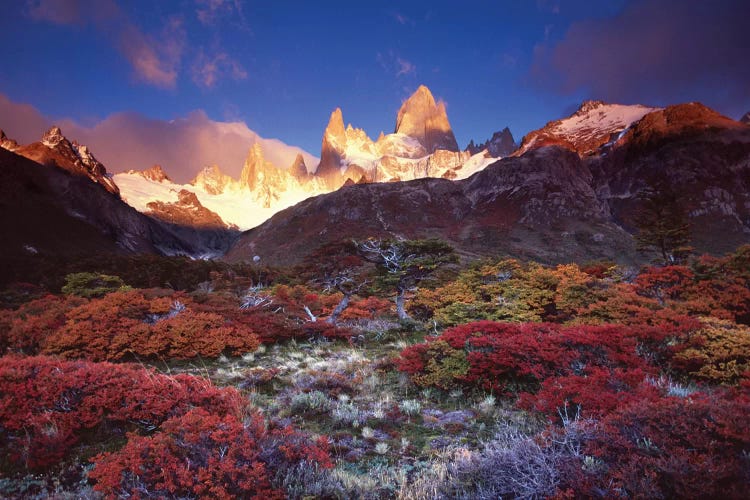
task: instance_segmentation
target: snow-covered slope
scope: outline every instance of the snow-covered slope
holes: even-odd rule
[[[265,206],[248,189],[227,189],[222,192],[208,192],[204,187],[190,184],[178,184],[167,181],[158,182],[147,178],[136,172],[115,174],[114,180],[120,188],[122,198],[130,205],[142,212],[149,213],[148,204],[152,202],[177,203],[179,193],[184,190],[194,193],[205,208],[219,215],[226,224],[236,226],[242,230],[250,229],[260,224],[277,212],[295,204],[317,193],[312,193],[300,186],[279,193],[273,204]]]
[[[520,155],[531,149],[552,144],[566,146],[576,151],[580,154],[587,154],[616,138],[633,124],[648,114],[661,109],[640,105],[607,104],[601,101],[585,101],[574,114],[567,118],[550,122],[543,128],[530,133],[524,138],[521,146],[515,155]]]

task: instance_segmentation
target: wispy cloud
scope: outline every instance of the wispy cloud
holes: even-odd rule
[[[176,85],[181,57],[186,41],[185,31],[180,18],[175,17],[168,19],[160,34],[156,37],[144,33],[119,6],[114,0],[30,0],[27,4],[29,17],[38,21],[62,25],[82,25],[91,24],[107,39],[112,43],[129,63],[137,80],[162,88],[172,88]]]
[[[409,61],[401,58],[397,58],[396,60],[399,67],[398,71],[396,72],[396,76],[407,75],[416,75],[416,66]]]
[[[385,53],[378,52],[376,55],[376,61],[386,73],[394,75],[397,78],[407,76],[416,76],[417,69],[415,64],[392,51]]]
[[[194,82],[199,86],[205,88],[213,88],[219,80],[225,78],[230,78],[233,80],[242,80],[246,79],[248,75],[246,71],[239,62],[233,59],[225,52],[216,52],[210,55],[200,48],[192,69],[192,77]]]
[[[216,26],[222,19],[232,18],[237,24],[246,28],[247,24],[241,0],[195,0],[196,6],[196,18],[203,24],[207,26]]]
[[[180,18],[172,18],[167,23],[158,39],[146,35],[131,24],[123,28],[119,36],[118,47],[133,68],[136,78],[148,84],[164,88],[175,88],[177,81],[179,68],[186,42],[186,35]]]

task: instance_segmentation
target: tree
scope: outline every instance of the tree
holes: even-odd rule
[[[428,278],[442,265],[456,262],[457,258],[451,246],[439,240],[430,239],[424,240],[392,240],[370,239],[356,244],[359,254],[366,260],[376,264],[386,285],[394,286],[396,290],[395,302],[399,319],[409,319],[405,309],[405,293],[415,288],[423,281]]]
[[[681,262],[693,249],[689,247],[690,239],[690,228],[686,211],[680,201],[676,192],[664,181],[658,181],[640,195],[641,205],[634,218],[638,232],[635,237],[638,250],[642,252],[656,251],[660,256],[665,266]]]

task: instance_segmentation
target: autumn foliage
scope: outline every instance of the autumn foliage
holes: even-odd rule
[[[235,415],[216,415],[198,407],[183,415],[168,420],[154,436],[132,435],[122,450],[94,457],[96,464],[89,477],[96,482],[95,489],[111,497],[124,496],[140,499],[147,491],[149,497],[190,497],[224,499],[243,498],[281,499],[286,497],[283,490],[271,487],[271,476],[277,469],[303,462],[328,468],[332,465],[327,450],[327,443],[324,439],[313,442],[290,428],[268,429],[260,414],[253,412],[242,421]]]
[[[25,357],[5,356],[0,359],[0,427],[3,431],[0,440],[1,455],[7,458],[1,468],[43,469],[59,462],[83,438],[91,438],[101,432],[115,437],[131,430],[150,431],[157,428],[168,418],[183,414],[194,407],[203,407],[220,416],[239,412],[241,397],[234,389],[218,389],[205,380],[186,375],[166,376],[137,366],[81,361],[64,361],[49,357]]]

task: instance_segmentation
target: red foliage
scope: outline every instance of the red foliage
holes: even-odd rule
[[[657,300],[662,301],[669,299],[673,300],[680,299],[683,295],[687,287],[692,283],[694,275],[690,269],[684,266],[676,266],[654,267],[650,267],[643,271],[636,279],[634,285],[635,291],[639,294],[648,297],[656,298]]]
[[[638,369],[648,373],[656,371],[639,352],[644,344],[658,346],[665,337],[660,329],[646,327],[634,328],[613,325],[564,327],[547,323],[531,323],[519,324],[482,321],[467,324],[448,329],[440,336],[430,341],[445,341],[451,348],[464,350],[469,364],[468,373],[455,381],[501,391],[535,388],[543,381],[551,377],[584,374],[597,367],[608,369]],[[413,375],[421,373],[426,368],[429,343],[412,346],[403,351],[397,365],[399,369]]]
[[[136,428],[153,430],[169,417],[183,414],[194,406],[203,407],[218,415],[236,414],[242,406],[242,398],[234,389],[218,389],[205,380],[185,375],[168,377],[137,366],[79,361],[64,361],[47,357],[24,357],[7,356],[0,359],[0,432],[0,455],[10,458],[5,467],[16,468],[39,469],[54,465],[85,435],[91,435],[99,429],[115,434]]]
[[[150,497],[193,497],[225,499],[240,498],[286,498],[283,491],[272,488],[269,474],[279,468],[285,468],[303,462],[324,467],[332,467],[326,438],[313,442],[290,427],[267,430],[259,413],[252,413],[244,423],[234,415],[217,416],[202,409],[196,409],[165,422],[154,437],[131,436],[125,447],[114,453],[103,454],[92,459],[97,463],[89,476],[96,481],[95,489],[111,496],[126,495],[138,498],[147,490]]]
[[[189,310],[176,311],[174,297],[155,296],[147,291],[113,292],[102,298],[83,303],[66,311],[63,317],[57,317],[57,323],[43,330],[43,339],[39,341],[45,354],[57,354],[69,358],[84,358],[95,361],[128,359],[134,356],[147,358],[160,357],[182,359],[200,356],[215,357],[224,352],[239,354],[255,350],[260,342],[256,335],[246,327],[228,322],[220,315]],[[41,315],[40,321],[49,315]]]
[[[218,416],[196,408],[182,416],[165,421],[160,432],[152,437],[131,435],[125,447],[117,452],[98,456],[93,459],[96,464],[89,477],[96,481],[95,489],[111,497],[126,495],[130,498],[161,497],[194,497],[223,499],[242,498],[284,499],[283,491],[272,489],[266,466],[261,459],[259,441],[265,433],[263,422],[259,415],[253,414],[247,426],[232,415]]]
[[[48,295],[39,299],[34,300],[23,305],[18,310],[4,312],[6,325],[4,333],[0,331],[0,336],[5,338],[0,344],[6,344],[7,348],[29,354],[34,354],[38,353],[46,338],[52,333],[63,326],[66,320],[66,314],[73,309],[85,303],[85,299],[73,296],[62,296]]]
[[[591,440],[586,443],[584,452],[602,463],[604,467],[596,467],[577,477],[578,484],[572,485],[575,490],[585,494],[592,486],[605,495],[644,498],[747,498],[746,486],[749,476],[745,454],[750,444],[750,435],[746,427],[750,407],[746,392],[744,398],[736,399],[731,393],[717,392],[713,394],[696,393],[688,398],[670,397],[642,400],[634,398],[601,420]]]
[[[366,298],[353,301],[341,315],[341,320],[366,319],[373,319],[390,313],[393,308],[393,301],[379,298],[374,296],[371,296]]]

